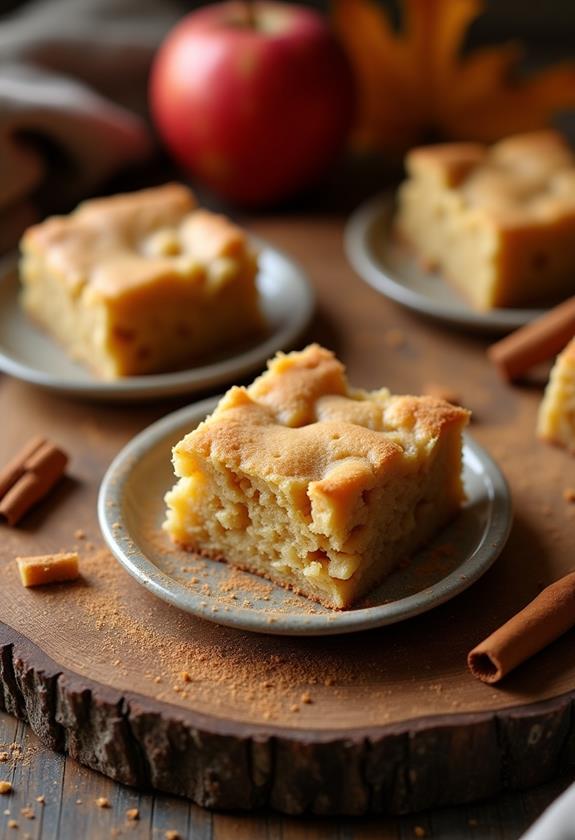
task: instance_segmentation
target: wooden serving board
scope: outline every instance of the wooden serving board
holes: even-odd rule
[[[99,482],[110,459],[132,435],[177,404],[105,408],[65,399],[3,377],[0,381],[0,458],[3,462],[30,435],[41,431],[66,447],[72,457],[70,473],[57,492],[16,529],[0,528],[0,706],[26,720],[45,742],[119,781],[184,795],[207,807],[251,809],[268,806],[289,813],[404,813],[441,804],[469,801],[543,782],[575,762],[572,704],[575,693],[574,632],[566,635],[494,689],[471,678],[465,666],[467,651],[553,580],[574,567],[575,507],[564,499],[563,489],[575,486],[575,460],[534,440],[534,423],[541,387],[510,388],[501,383],[485,358],[485,339],[445,329],[396,308],[356,278],[343,260],[340,222],[325,218],[267,220],[253,225],[256,231],[289,252],[307,268],[319,292],[319,313],[310,337],[333,347],[347,364],[352,383],[368,388],[386,384],[395,392],[420,392],[428,382],[440,383],[456,390],[474,413],[473,434],[499,462],[511,484],[516,520],[506,550],[490,572],[462,596],[418,619],[356,636],[300,639],[245,634],[187,616],[151,596],[123,572],[104,549],[98,531],[95,506]],[[71,548],[77,545],[83,558],[83,579],[76,584],[26,591],[18,583],[13,557]]]

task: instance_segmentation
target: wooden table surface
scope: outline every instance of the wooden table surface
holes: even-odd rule
[[[517,840],[543,810],[575,777],[566,776],[528,792],[509,794],[486,803],[441,809],[401,818],[382,817],[365,819],[307,819],[282,817],[275,814],[261,816],[211,813],[184,800],[167,796],[146,794],[118,784],[43,746],[26,725],[0,712],[0,746],[15,743],[21,746],[22,756],[13,766],[0,765],[0,779],[10,779],[15,791],[9,796],[0,797],[0,840],[101,840],[105,838],[124,837],[136,840],[165,840],[166,831],[177,831],[183,840],[329,840],[409,840],[418,836],[416,827],[423,828],[426,837],[447,840]],[[126,820],[126,810],[138,807],[140,818],[136,823]],[[97,797],[108,797],[112,808],[102,810],[94,803]],[[21,808],[32,807],[36,818],[31,820],[21,815]],[[12,818],[18,822],[18,829],[9,828],[8,823]],[[36,802],[37,796],[45,796],[45,805]]]
[[[11,779],[15,793],[0,800],[0,839],[27,836],[36,840],[75,840],[80,837],[92,840],[109,836],[162,837],[171,829],[184,837],[207,839],[211,838],[275,838],[318,840],[325,838],[407,838],[417,836],[456,838],[517,838],[575,776],[564,777],[531,792],[510,794],[488,804],[449,808],[404,818],[313,820],[268,816],[214,815],[180,799],[142,794],[117,784],[43,748],[25,725],[0,715],[0,744],[22,743],[22,759],[0,765],[0,779]],[[253,223],[255,231],[290,252],[308,269],[319,293],[319,312],[309,336],[335,349],[344,361],[353,357],[352,383],[368,387],[389,384],[395,391],[420,389],[423,376],[447,385],[463,385],[463,397],[480,406],[477,424],[489,423],[490,394],[474,391],[473,381],[467,383],[461,372],[453,379],[433,353],[436,342],[443,341],[456,355],[459,344],[476,357],[478,373],[482,339],[444,331],[442,327],[398,310],[373,291],[350,283],[344,300],[340,288],[337,295],[330,294],[330,276],[340,271],[344,259],[341,244],[342,218],[325,216],[307,220],[272,217]],[[175,407],[173,402],[159,407],[110,408],[110,421],[114,420],[116,438],[136,425],[145,426],[149,419]],[[381,339],[384,333],[399,327],[407,339],[406,346],[399,349]],[[518,422],[531,422],[533,399],[523,395]],[[139,807],[140,821],[128,824],[125,818],[126,809]],[[3,419],[13,433],[19,426],[16,411]],[[38,401],[51,413],[59,397],[51,396]],[[99,795],[109,798],[112,808],[102,810],[94,803]],[[37,818],[31,820],[19,812],[31,804]],[[559,453],[549,454],[560,474],[562,462]],[[0,377],[0,390],[13,391],[7,380]],[[35,801],[41,794],[47,799],[44,806]],[[19,828],[9,828],[9,820],[17,820]],[[523,488],[524,501],[528,504],[528,488]],[[557,511],[562,506],[558,487]],[[491,435],[497,433],[497,423],[492,424]],[[16,391],[29,388],[18,384]],[[536,497],[533,504],[545,501]]]

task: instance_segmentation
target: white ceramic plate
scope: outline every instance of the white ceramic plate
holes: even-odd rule
[[[443,603],[469,587],[491,566],[505,545],[512,521],[509,491],[499,468],[471,437],[466,437],[464,453],[464,478],[468,501],[460,514],[430,548],[413,559],[407,567],[392,574],[369,598],[368,603],[342,612],[330,610],[247,573],[235,571],[225,564],[201,558],[175,548],[161,529],[165,511],[163,497],[174,481],[170,457],[172,446],[187,432],[193,429],[215,406],[216,400],[210,399],[192,405],[168,415],[135,437],[113,461],[102,482],[98,503],[99,522],[105,540],[118,560],[136,580],[156,595],[181,609],[211,621],[244,630],[285,635],[323,635],[353,632],[407,619]]]
[[[461,296],[436,273],[424,270],[414,257],[405,247],[401,246],[391,234],[391,227],[395,206],[393,194],[387,193],[378,196],[359,207],[351,216],[346,227],[344,240],[347,257],[356,272],[369,284],[387,297],[415,311],[458,326],[487,332],[500,333],[511,331],[542,315],[547,310],[534,308],[526,309],[501,308],[483,312],[472,309]]]
[[[268,327],[267,335],[259,341],[231,355],[222,356],[207,364],[167,373],[124,378],[112,381],[99,380],[88,370],[71,360],[60,346],[31,322],[20,308],[18,298],[19,291],[14,259],[5,261],[0,272],[0,370],[22,380],[67,394],[105,401],[140,400],[194,392],[232,382],[263,366],[266,360],[279,350],[292,346],[304,331],[313,314],[314,296],[305,272],[284,254],[253,236],[251,241],[260,251],[260,271],[258,282],[264,314]]]

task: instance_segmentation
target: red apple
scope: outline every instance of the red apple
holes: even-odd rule
[[[226,2],[202,8],[187,15],[168,36],[158,52],[151,74],[151,107],[156,126],[175,158],[194,176],[228,199],[247,205],[269,204],[284,198],[310,184],[333,162],[347,135],[353,114],[354,92],[352,74],[344,54],[323,16],[311,9],[266,0],[250,3]]]

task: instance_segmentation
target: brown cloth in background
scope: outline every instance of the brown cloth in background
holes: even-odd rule
[[[0,252],[14,245],[23,229],[36,219],[38,196],[52,190],[59,206],[78,201],[121,167],[147,159],[154,146],[145,120],[147,75],[155,48],[183,11],[171,0],[36,0],[0,19]]]

